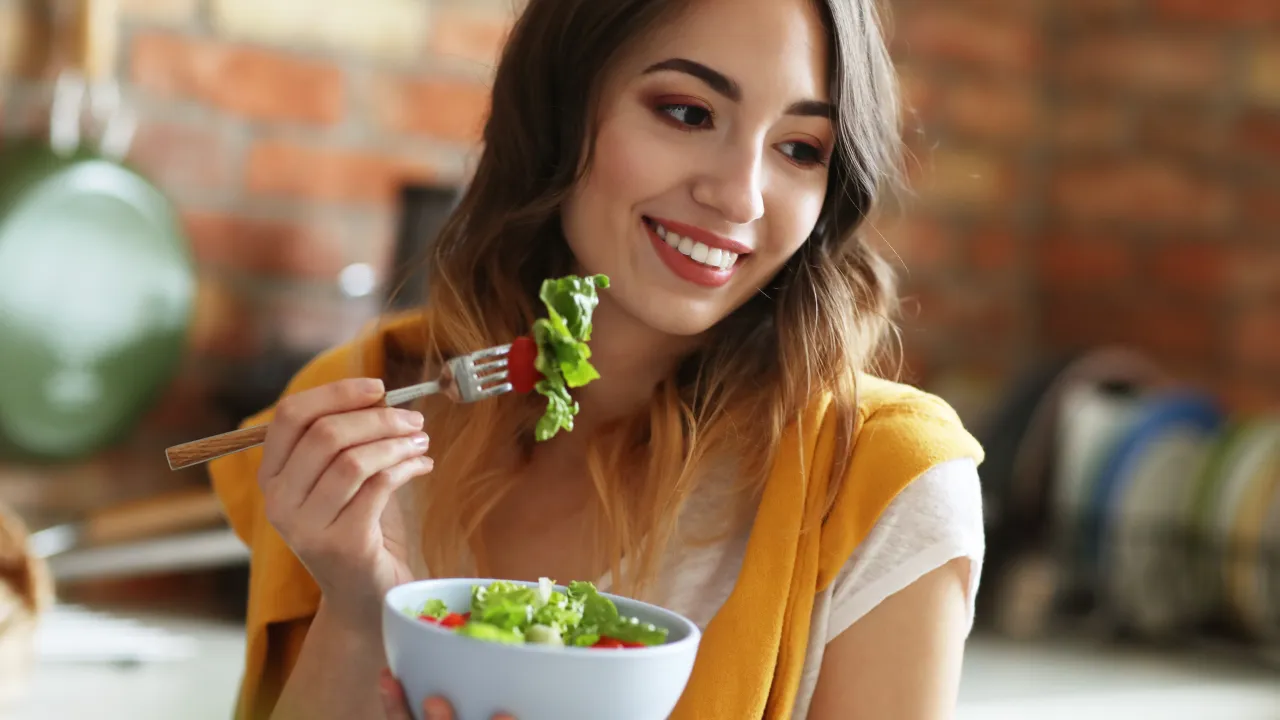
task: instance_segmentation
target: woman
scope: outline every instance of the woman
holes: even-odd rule
[[[682,611],[705,628],[696,668],[674,717],[718,720],[765,717],[926,719],[950,715],[983,552],[977,470],[981,450],[942,401],[868,373],[892,327],[893,283],[885,265],[862,240],[863,222],[894,172],[899,147],[896,86],[872,0],[529,0],[498,67],[482,157],[464,200],[437,242],[425,311],[385,320],[370,336],[324,354],[297,376],[279,405],[246,423],[273,421],[264,448],[215,461],[211,471],[232,523],[253,549],[247,668],[239,712],[245,717],[394,717],[407,711],[397,686],[383,672],[378,603],[388,587],[424,575],[580,579]],[[530,429],[544,405],[535,393],[457,406],[437,397],[410,411],[372,408],[382,390],[433,375],[442,358],[499,344],[530,331],[541,281],[570,273],[607,275],[590,344],[600,379],[574,392],[581,409],[572,431],[535,443]],[[446,698],[431,699],[429,718],[450,717]]]

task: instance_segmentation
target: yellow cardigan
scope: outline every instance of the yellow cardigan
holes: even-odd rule
[[[829,397],[818,397],[787,431],[769,475],[750,535],[741,571],[731,595],[706,628],[690,681],[672,718],[676,720],[716,720],[781,719],[789,716],[799,685],[815,596],[830,583],[891,501],[910,482],[936,463],[966,457],[982,462],[983,450],[946,403],[917,389],[865,375],[859,380],[860,420],[848,472],[833,509],[817,532],[801,533],[806,520],[823,502],[833,455],[835,423],[828,415]],[[294,663],[320,598],[315,582],[264,517],[256,476],[261,448],[218,459],[210,464],[213,486],[237,535],[251,548],[251,575],[248,601],[246,666],[236,718],[264,718],[268,716]],[[285,395],[355,375],[382,376],[387,355],[422,354],[428,325],[422,313],[380,319],[362,338],[327,351],[310,362],[289,384]],[[270,421],[271,408],[243,422],[247,425]]]

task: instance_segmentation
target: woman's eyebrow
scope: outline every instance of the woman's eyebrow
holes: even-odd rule
[[[740,85],[725,75],[701,63],[683,58],[672,58],[650,65],[642,74],[649,74],[661,71],[673,71],[685,73],[699,79],[716,92],[735,102],[740,102],[742,98],[742,93]]]
[[[740,102],[742,98],[742,89],[738,83],[724,74],[702,63],[684,58],[670,58],[648,66],[641,74],[649,74],[662,71],[672,71],[684,73],[696,78],[704,83],[714,91],[734,102]],[[788,107],[786,114],[800,116],[834,118],[834,107],[831,103],[815,100],[803,100],[794,103]]]

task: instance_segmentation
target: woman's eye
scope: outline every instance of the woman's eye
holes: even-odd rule
[[[681,124],[691,128],[702,128],[708,126],[712,116],[710,111],[697,105],[683,104],[668,104],[658,107],[660,111]]]
[[[789,158],[802,165],[810,165],[825,164],[825,156],[821,149],[811,144],[797,141],[790,141],[781,143],[780,148]]]

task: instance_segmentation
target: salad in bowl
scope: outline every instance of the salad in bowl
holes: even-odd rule
[[[511,644],[530,644],[587,648],[639,648],[664,644],[669,632],[667,628],[620,614],[615,604],[591,583],[582,581],[571,582],[562,593],[549,578],[544,577],[534,586],[500,580],[487,584],[472,584],[470,606],[463,612],[452,611],[441,598],[431,598],[417,608],[406,609],[406,613],[418,619],[475,639]]]
[[[670,714],[684,690],[693,667],[701,634],[697,624],[672,611],[629,598],[598,591],[589,581],[559,585],[544,577],[537,582],[493,579],[455,578],[415,581],[388,591],[383,608],[384,646],[391,671],[401,683],[416,719],[425,698],[439,694],[452,704],[458,720],[489,720],[495,713],[507,713],[520,720],[571,720],[575,719],[660,720]]]

